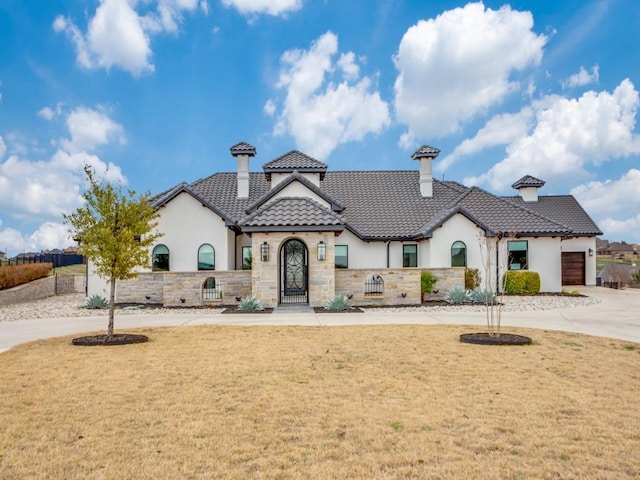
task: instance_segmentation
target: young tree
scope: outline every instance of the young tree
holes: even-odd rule
[[[130,189],[124,193],[121,184],[116,187],[106,182],[98,182],[95,178],[93,169],[87,165],[84,169],[90,186],[83,194],[85,204],[70,215],[64,215],[65,223],[71,224],[70,233],[80,241],[79,250],[93,265],[97,273],[108,280],[110,285],[108,338],[113,337],[115,294],[116,280],[123,280],[136,277],[135,268],[149,266],[149,248],[161,234],[156,231],[158,215],[150,205],[148,192],[140,196]]]

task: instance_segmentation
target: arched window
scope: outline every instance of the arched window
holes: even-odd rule
[[[153,249],[152,258],[152,271],[170,271],[170,253],[168,248],[164,245],[158,245]]]
[[[203,244],[198,251],[198,270],[215,270],[215,252],[213,247],[209,244]]]
[[[464,242],[460,241],[457,241],[452,244],[451,251],[451,267],[467,267],[466,252],[466,246]]]

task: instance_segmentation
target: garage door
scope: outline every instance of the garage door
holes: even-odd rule
[[[562,252],[562,285],[585,285],[585,252]]]

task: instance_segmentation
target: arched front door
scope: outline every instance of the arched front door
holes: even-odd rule
[[[283,244],[280,253],[280,303],[308,303],[308,251],[305,245],[301,240],[295,239],[290,239]]]

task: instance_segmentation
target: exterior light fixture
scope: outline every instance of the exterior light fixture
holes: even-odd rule
[[[261,259],[264,263],[269,261],[269,246],[267,242],[265,241],[261,246]]]
[[[326,259],[326,244],[322,241],[320,241],[317,246],[317,257],[318,261],[325,261]]]
[[[593,256],[594,254],[594,252],[592,248],[589,248],[588,251],[589,256]]]

